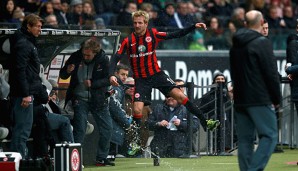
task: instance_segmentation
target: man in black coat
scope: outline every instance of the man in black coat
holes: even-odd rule
[[[278,135],[277,124],[275,113],[275,109],[279,106],[281,98],[279,75],[277,69],[277,64],[276,59],[274,56],[271,41],[262,35],[263,16],[259,11],[253,10],[246,13],[247,28],[239,29],[233,37],[233,46],[230,51],[230,58],[231,76],[233,83],[234,102],[236,122],[236,129],[238,137],[238,156],[239,166],[241,171],[254,170],[264,170],[275,147]],[[255,132],[257,132],[259,140],[258,148],[254,152],[254,142]]]
[[[33,94],[39,91],[39,88],[43,85],[39,76],[40,66],[40,61],[38,56],[38,52],[36,46],[36,38],[40,35],[42,24],[42,19],[38,16],[34,14],[29,14],[31,15],[26,16],[22,24],[22,27],[16,31],[14,35],[10,38],[11,48],[10,47],[11,54],[9,70],[10,98],[12,102],[13,127],[12,134],[11,150],[18,152],[24,157],[26,156],[26,142],[29,137],[31,131],[33,120],[33,106],[32,104],[34,99]]]

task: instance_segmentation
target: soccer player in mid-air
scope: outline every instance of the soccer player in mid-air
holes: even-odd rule
[[[159,42],[164,40],[182,37],[189,33],[197,28],[202,28],[207,29],[205,23],[197,23],[190,27],[179,30],[175,32],[159,32],[154,28],[148,30],[149,14],[144,11],[137,11],[132,14],[133,25],[134,27],[134,32],[132,33],[122,41],[121,45],[116,54],[111,58],[110,65],[110,84],[117,87],[119,83],[114,75],[115,68],[122,55],[126,53],[129,58],[135,81],[134,106],[134,119],[138,122],[142,117],[142,110],[144,106],[144,102],[151,102],[151,94],[152,88],[158,89],[167,97],[172,97],[185,106],[189,111],[197,116],[200,120],[200,122],[206,132],[207,128],[212,131],[219,125],[219,121],[210,120],[206,120],[200,109],[193,103],[187,97],[180,89],[171,78],[162,71],[157,62],[156,51]]]

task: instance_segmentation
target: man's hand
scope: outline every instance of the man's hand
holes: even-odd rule
[[[181,122],[181,120],[179,119],[175,119],[173,122],[173,123],[175,126],[179,126]]]
[[[31,96],[26,96],[28,97],[23,97],[21,105],[23,108],[27,108],[31,103],[32,105],[32,100]]]
[[[160,122],[159,121],[159,125],[162,127],[167,127],[169,123],[167,122],[169,121],[163,120]]]
[[[75,69],[75,65],[73,64],[71,64],[67,66],[67,73],[69,74]]]
[[[292,74],[288,74],[290,75],[287,75],[287,77],[289,80],[293,80],[293,78]]]
[[[119,84],[117,80],[117,77],[113,76],[111,76],[109,80],[111,85],[114,86],[119,86]]]
[[[85,86],[89,88],[91,87],[91,80],[85,80],[84,83]]]
[[[207,30],[206,24],[204,23],[196,23],[195,27],[196,25],[196,28],[204,28],[204,30]]]

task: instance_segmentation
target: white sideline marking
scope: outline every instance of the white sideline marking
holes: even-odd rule
[[[135,164],[142,165],[146,165],[148,164],[152,165],[154,163],[137,163]]]
[[[231,164],[239,164],[237,163],[210,163],[213,164],[228,164],[226,165]]]

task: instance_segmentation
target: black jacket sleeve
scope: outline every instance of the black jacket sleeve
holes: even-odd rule
[[[81,50],[79,50],[75,52],[71,54],[71,55],[67,61],[66,62],[62,69],[61,69],[59,73],[59,77],[62,79],[68,79],[71,75],[73,73],[67,73],[67,69],[68,65],[77,63],[77,62],[81,60],[83,58],[79,55],[81,55]]]
[[[102,65],[101,67],[103,68],[103,72],[99,79],[92,79],[92,81],[91,88],[94,89],[100,88],[102,87],[106,87],[110,85],[109,78],[109,69],[110,65],[108,57],[106,55],[103,50],[98,54],[100,57],[99,56],[100,60],[100,65]],[[96,71],[94,72],[93,70],[93,74],[95,74]],[[97,76],[92,76],[93,78]],[[95,71],[97,68],[94,68]]]
[[[167,32],[166,36],[164,37],[160,34],[157,33],[156,36],[158,38],[168,40],[166,39],[171,39],[178,38],[182,37],[186,35],[192,31],[195,30],[196,26],[195,28],[195,25],[193,25],[189,27],[184,29],[180,29],[176,31],[172,32]]]
[[[297,45],[296,40],[293,40],[289,42],[286,49],[286,55],[287,63],[291,63],[295,62],[295,59],[297,59],[297,54],[298,56],[297,49]],[[297,60],[296,62],[298,62]]]
[[[117,64],[120,60],[121,56],[120,54],[116,54],[112,56],[110,60],[109,75],[109,77],[114,75],[114,73],[116,69]]]

